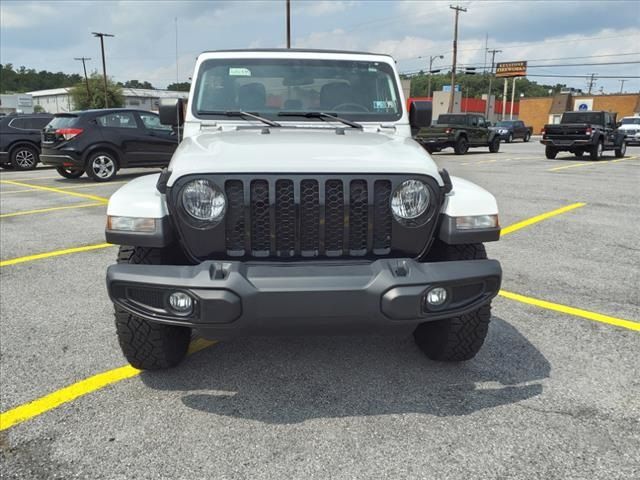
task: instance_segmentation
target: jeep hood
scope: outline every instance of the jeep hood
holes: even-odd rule
[[[301,129],[271,128],[267,130],[252,129],[217,132],[205,132],[184,139],[174,154],[169,169],[172,173],[167,185],[172,185],[176,179],[184,175],[204,173],[299,173],[304,174],[345,173],[407,174],[430,175],[443,185],[435,163],[418,143],[411,139],[384,133],[355,130],[344,130],[344,134],[337,134],[335,128]]]

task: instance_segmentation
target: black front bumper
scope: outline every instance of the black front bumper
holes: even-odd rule
[[[398,327],[412,327],[419,323],[460,315],[477,308],[497,295],[501,281],[501,266],[496,260],[478,260],[430,263],[419,263],[411,259],[384,259],[371,262],[357,261],[291,263],[229,262],[207,261],[195,266],[157,266],[120,264],[110,266],[107,273],[107,284],[110,297],[115,304],[133,314],[155,322],[186,326],[197,329],[204,335],[218,338],[231,336],[276,333],[306,334],[310,333],[375,331]],[[193,312],[186,317],[172,313],[167,301],[169,294],[177,290],[188,293],[194,300]],[[446,302],[440,307],[428,307],[424,299],[425,293],[435,287],[444,287],[448,293]]]

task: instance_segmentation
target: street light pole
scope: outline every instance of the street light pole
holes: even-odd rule
[[[91,60],[91,58],[87,57],[75,57],[74,60],[81,61],[82,61],[85,80],[86,88],[88,96],[88,101],[90,101],[90,97],[91,97],[87,74],[85,61]]]
[[[442,59],[445,57],[442,55],[433,55],[435,56],[430,56],[429,64],[428,81],[428,88],[427,97],[431,97],[431,81],[432,73],[431,73],[433,62],[436,58]]]
[[[448,113],[453,113],[454,100],[455,96],[455,79],[456,73],[457,51],[458,22],[458,19],[460,11],[465,12],[468,10],[459,6],[454,6],[456,7],[450,5],[450,9],[455,10],[454,34],[453,47],[453,59],[451,79],[451,91],[449,104]]]
[[[290,13],[290,0],[286,0],[286,33],[287,49],[291,49],[291,34]]]
[[[105,100],[105,108],[108,108],[108,96],[107,81],[106,66],[104,48],[104,37],[114,37],[114,35],[105,33],[92,32],[93,36],[100,38],[101,49],[103,69],[103,73]]]

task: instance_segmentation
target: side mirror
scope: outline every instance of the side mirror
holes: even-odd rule
[[[421,128],[430,127],[432,120],[432,102],[426,101],[415,101],[411,103],[409,114],[409,119],[412,135],[415,136]]]
[[[160,124],[176,127],[181,127],[184,123],[184,101],[180,98],[169,98],[167,99],[161,99],[160,102],[159,110]]]

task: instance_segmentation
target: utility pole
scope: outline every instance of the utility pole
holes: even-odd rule
[[[485,113],[485,117],[489,122],[489,113],[491,97],[492,84],[493,74],[494,74],[495,58],[496,53],[501,53],[501,50],[494,49],[492,50],[487,50],[487,52],[492,54],[491,67],[489,81],[489,88],[487,98]]]
[[[595,78],[596,73],[591,73],[590,76],[590,78],[587,83],[588,87],[588,94],[589,96],[592,92],[592,89],[595,84],[596,80],[598,80],[599,79]]]
[[[290,13],[290,0],[286,0],[286,31],[287,49],[291,49],[291,34]]]
[[[455,10],[454,32],[453,49],[453,58],[451,80],[451,91],[449,104],[448,113],[452,113],[453,112],[455,93],[455,78],[456,74],[457,52],[458,23],[458,19],[460,11],[465,12],[468,10],[463,8],[458,5],[454,7],[455,6],[450,5],[450,9]]]
[[[105,108],[108,108],[108,98],[107,79],[106,68],[104,48],[104,37],[114,37],[114,35],[105,33],[92,32],[93,36],[100,38],[101,49],[103,69],[104,84],[105,102]]]
[[[623,87],[626,80],[624,79],[618,81],[622,82],[621,83],[620,92],[622,95],[623,91]]]
[[[176,84],[179,83],[179,77],[178,56],[178,18],[174,16],[175,24],[175,44],[176,76]]]
[[[511,102],[510,109],[510,120],[513,120],[513,115],[515,96],[515,88],[517,77],[513,77],[512,88]]]
[[[87,74],[85,61],[91,60],[91,58],[87,57],[77,57],[73,60],[82,61],[84,73],[85,81],[88,97],[88,101],[90,101],[90,97],[91,97]]]
[[[431,73],[433,62],[436,58],[442,59],[445,57],[442,55],[433,55],[435,56],[430,56],[429,62],[428,83],[428,90],[427,97],[431,97],[431,87],[432,73]]]

